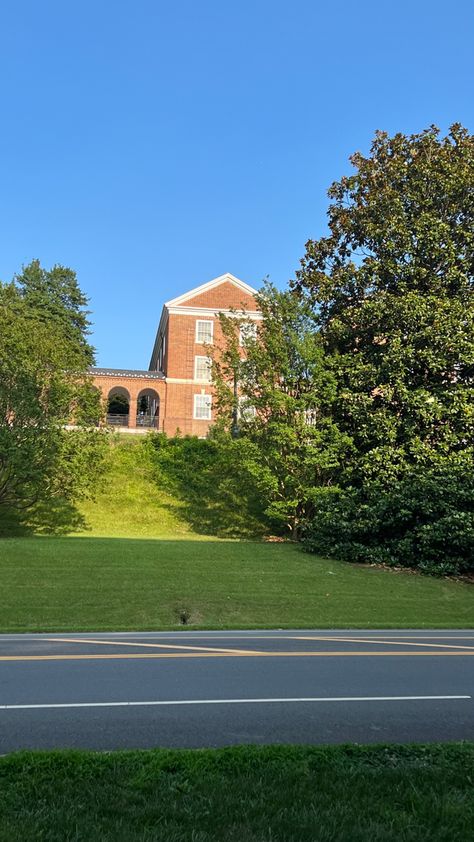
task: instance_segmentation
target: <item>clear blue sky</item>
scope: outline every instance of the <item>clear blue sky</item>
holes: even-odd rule
[[[455,120],[474,130],[473,0],[420,0],[319,2],[315,0],[168,0],[76,0],[19,0],[2,4],[0,15],[1,124],[0,141],[0,277],[5,281],[35,256],[48,266],[58,261],[74,268],[91,302],[98,362],[103,365],[147,368],[162,302],[228,270],[257,287],[266,274],[280,287],[293,276],[307,239],[325,232],[326,188],[349,169],[348,156],[355,150],[367,151],[376,128],[413,133],[434,122],[444,130]]]

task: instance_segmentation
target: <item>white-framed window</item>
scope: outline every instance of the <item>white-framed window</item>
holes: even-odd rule
[[[245,396],[240,396],[238,403],[238,413],[240,418],[245,421],[250,421],[256,417],[256,410],[255,406],[251,403],[249,398]]]
[[[239,342],[240,346],[244,346],[246,341],[247,340],[251,340],[256,338],[257,332],[257,326],[255,322],[245,322],[240,326]]]
[[[311,426],[313,427],[317,426],[318,420],[318,411],[315,409],[306,409],[303,414],[305,423],[307,426]]]
[[[212,363],[209,357],[203,356],[195,356],[194,361],[194,379],[198,381],[205,382],[211,382],[211,369]]]
[[[196,320],[196,324],[195,341],[198,344],[212,344],[213,340],[213,320]]]
[[[199,420],[211,420],[211,416],[212,396],[204,394],[194,394],[194,419]]]

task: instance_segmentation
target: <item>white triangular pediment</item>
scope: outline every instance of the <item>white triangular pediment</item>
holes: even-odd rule
[[[226,273],[183,294],[165,303],[164,307],[172,307],[179,306],[207,291],[215,288],[224,283],[229,283],[246,293],[250,295],[255,295],[257,290],[230,273]]]

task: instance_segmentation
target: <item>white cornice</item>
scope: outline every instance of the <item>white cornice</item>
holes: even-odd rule
[[[202,316],[209,316],[214,317],[220,314],[223,314],[230,317],[234,316],[238,317],[242,314],[237,310],[225,309],[221,308],[197,307],[186,307],[165,305],[165,307],[168,311],[169,314],[177,315]],[[245,318],[256,320],[260,320],[263,318],[261,313],[257,311],[245,311]]]
[[[206,381],[198,379],[165,377],[166,383],[177,384],[193,385],[197,386],[202,390],[206,387],[212,388],[212,381]]]
[[[240,289],[244,292],[250,295],[255,295],[258,291],[235,276],[229,273],[226,273],[189,291],[165,303],[165,307],[172,307],[177,306],[184,302],[216,287],[227,282]]]

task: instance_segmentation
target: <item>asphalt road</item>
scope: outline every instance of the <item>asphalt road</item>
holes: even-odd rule
[[[0,635],[0,754],[19,749],[78,747],[96,749],[167,747],[208,747],[250,743],[311,743],[427,741],[474,739],[474,630],[332,631],[278,631]]]

